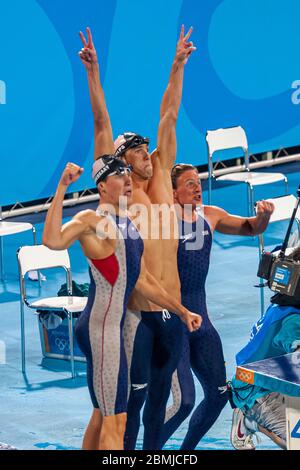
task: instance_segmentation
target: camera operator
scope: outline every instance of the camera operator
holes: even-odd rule
[[[231,442],[234,448],[241,450],[255,449],[253,438],[257,431],[264,433],[282,448],[286,450],[286,424],[284,395],[253,385],[245,384],[234,377],[230,383],[232,395],[232,404],[234,408],[231,433]],[[283,294],[277,293],[271,297],[271,303],[264,314],[253,327],[248,344],[236,355],[236,363],[240,365],[278,356],[300,350],[300,297],[290,296]],[[300,262],[300,245],[286,258],[297,262]]]

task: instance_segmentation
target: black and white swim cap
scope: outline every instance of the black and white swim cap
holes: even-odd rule
[[[92,176],[95,182],[96,187],[101,181],[104,181],[108,176],[112,176],[118,174],[123,174],[131,172],[131,166],[127,165],[120,159],[112,155],[104,155],[99,158],[94,162],[92,170]]]

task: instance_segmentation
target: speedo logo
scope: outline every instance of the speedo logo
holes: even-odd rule
[[[191,239],[196,237],[196,233],[192,233],[194,232],[184,235],[180,236],[180,239],[183,240],[183,244],[184,243],[189,240],[191,240]],[[208,230],[204,230],[203,232],[202,230],[202,235],[204,236],[209,235],[209,231]]]
[[[146,383],[144,384],[132,384],[132,387],[134,391],[136,391],[146,388],[148,384]]]
[[[189,240],[193,238],[194,238],[194,233],[189,233],[191,234],[183,235],[179,238],[184,241],[182,242],[184,243]]]

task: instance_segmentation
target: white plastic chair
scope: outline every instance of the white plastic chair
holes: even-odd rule
[[[31,223],[6,222],[0,219],[0,252],[1,274],[1,281],[4,282],[4,254],[3,241],[3,237],[31,230],[33,235],[33,241],[36,246],[36,233],[35,228]]]
[[[74,355],[73,334],[73,313],[80,312],[85,308],[87,301],[87,297],[80,297],[72,296],[72,280],[71,276],[69,255],[67,250],[58,251],[50,249],[43,245],[36,245],[34,246],[25,246],[20,248],[17,252],[20,280],[20,295],[21,337],[22,365],[22,372],[25,373],[25,334],[24,311],[24,305],[31,309],[38,310],[52,310],[65,312],[68,320],[68,324],[70,347],[70,357],[72,378],[75,377]],[[33,302],[27,301],[26,293],[25,274],[32,270],[36,270],[52,268],[57,268],[62,267],[66,273],[66,279],[68,292],[68,296],[59,296],[47,298],[41,298]]]
[[[290,220],[297,201],[297,198],[293,195],[288,195],[280,197],[268,199],[266,200],[273,203],[275,208],[272,214],[270,219],[269,224],[281,221]],[[259,234],[259,258],[264,250],[264,234]],[[260,298],[261,302],[261,314],[263,315],[265,307],[264,304],[264,290],[262,287],[260,288],[261,294]],[[295,223],[297,224],[298,232],[300,229],[300,208],[298,208],[295,219]],[[261,278],[260,283],[261,287],[265,281]],[[283,237],[282,240],[283,243]]]
[[[279,181],[283,181],[285,185],[285,192],[287,195],[288,189],[288,184],[287,177],[281,173],[274,173],[252,172],[249,168],[249,159],[248,144],[246,134],[244,130],[240,125],[235,127],[223,128],[207,131],[206,135],[206,139],[208,150],[208,170],[209,188],[208,195],[209,205],[211,204],[212,184],[213,177],[217,181],[228,181],[236,183],[245,183],[247,186],[248,216],[253,215],[253,209],[254,205],[253,192],[255,186],[274,183]],[[244,171],[229,173],[215,178],[212,159],[214,152],[238,148],[242,149],[244,156]]]

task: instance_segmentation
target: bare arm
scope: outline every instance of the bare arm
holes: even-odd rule
[[[212,220],[214,228],[219,232],[227,234],[253,236],[264,232],[268,225],[272,213],[274,209],[274,205],[272,203],[265,201],[260,201],[257,205],[257,213],[256,217],[250,217],[246,218],[233,215],[218,207],[207,206],[205,209],[208,218]]]
[[[142,258],[142,263],[141,272],[140,276],[136,284],[135,289],[141,293],[145,297],[151,301],[159,305],[163,308],[167,309],[174,313],[178,315],[187,326],[190,332],[194,331],[200,328],[202,322],[202,318],[200,315],[192,313],[178,302],[175,298],[170,295],[165,291],[151,274],[147,270],[144,263]]]
[[[113,136],[110,119],[106,105],[104,93],[101,83],[98,60],[96,50],[93,41],[91,32],[89,28],[87,28],[88,41],[87,42],[82,32],[79,33],[84,47],[83,47],[79,53],[80,58],[86,69],[91,103],[94,119],[94,159],[106,154],[114,154]]]
[[[80,176],[83,171],[83,169],[74,164],[68,163],[64,171],[60,181],[54,198],[47,214],[43,234],[43,244],[52,249],[62,250],[67,248],[88,228],[84,218],[79,215],[74,217],[72,221],[62,225],[63,202],[65,194],[69,184],[76,181]]]
[[[184,72],[184,67],[187,62],[190,55],[195,49],[192,42],[187,42],[192,32],[192,28],[189,29],[188,33],[184,36],[184,26],[182,26],[180,36],[177,45],[176,53],[172,67],[168,84],[162,99],[160,114],[160,120],[158,132],[158,139],[157,143],[158,157],[160,160],[162,168],[170,170],[176,158],[176,125],[180,104],[181,104]]]

